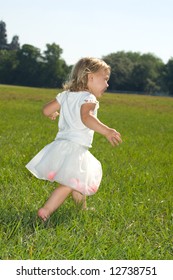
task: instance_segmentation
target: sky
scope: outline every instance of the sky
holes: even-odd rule
[[[63,51],[61,56],[66,62],[69,65],[76,63],[82,57],[89,56],[101,58],[111,53],[115,53],[119,51],[128,51],[144,53],[152,53],[161,59],[165,64],[173,55],[173,0],[76,0],[0,0],[0,21],[4,21],[6,25],[8,43],[10,43],[14,35],[18,35],[20,45],[29,44],[40,49],[42,53],[46,48],[46,44],[50,44],[55,43],[60,46]]]

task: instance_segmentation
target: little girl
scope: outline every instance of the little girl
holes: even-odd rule
[[[100,163],[88,150],[91,146],[93,139],[94,131],[104,135],[113,146],[118,145],[121,141],[120,133],[113,129],[103,124],[97,117],[97,110],[100,106],[96,98],[100,98],[108,86],[108,82],[111,68],[103,60],[87,57],[79,60],[73,68],[69,79],[64,86],[64,91],[56,96],[56,98],[43,107],[43,113],[44,115],[54,120],[59,115],[58,111],[60,112],[59,123],[59,130],[54,141],[43,148],[25,167],[38,178],[51,181],[57,181],[60,185],[53,192],[42,208],[38,209],[38,216],[44,221],[64,202],[67,197],[71,194],[76,203],[82,203],[84,210],[86,207],[86,201],[85,197],[96,193],[100,184],[102,176],[102,168]]]

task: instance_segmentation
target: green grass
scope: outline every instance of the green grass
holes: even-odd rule
[[[43,204],[57,184],[39,180],[34,177],[26,170],[25,165],[39,150],[54,139],[57,131],[57,123],[43,117],[41,113],[42,106],[57,95],[56,90],[6,86],[0,85],[0,92],[0,219],[0,258],[5,260],[10,259],[35,259],[87,260],[91,259],[102,260],[122,259],[127,260],[137,259],[141,260],[150,259],[156,260],[163,259],[173,259],[173,158],[173,98],[114,94],[107,94],[100,100],[99,119],[122,133],[123,143],[118,147],[112,148],[105,138],[95,133],[92,152],[101,161],[104,173],[102,182],[98,193],[88,199],[88,205],[97,208],[94,212],[79,211],[70,198],[55,212],[47,223],[43,224],[36,216],[37,209]]]

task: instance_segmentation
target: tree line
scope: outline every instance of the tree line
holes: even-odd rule
[[[40,87],[61,88],[63,83],[66,79],[70,71],[72,66],[67,65],[65,61],[61,56],[63,52],[60,46],[54,43],[46,45],[46,49],[42,54],[39,48],[28,44],[20,46],[19,42],[19,38],[17,35],[13,36],[11,43],[8,43],[7,36],[6,26],[5,22],[0,21],[0,83],[3,84],[18,85]],[[112,71],[109,83],[109,90],[114,91],[120,91],[167,95],[173,95],[173,58],[170,58],[166,65],[161,59],[150,53],[144,54],[137,52],[128,52],[120,51],[102,57],[111,67]]]

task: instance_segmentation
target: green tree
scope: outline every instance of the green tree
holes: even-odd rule
[[[14,84],[15,82],[15,73],[17,66],[16,51],[0,50],[0,83],[7,84]]]
[[[144,71],[142,76],[141,74],[141,79],[143,79],[143,91],[147,92],[148,93],[155,93],[161,91],[162,91],[161,84],[161,75],[164,64],[161,59],[152,54],[148,53],[149,54],[143,54],[140,59],[140,63],[142,64]]]
[[[52,44],[47,44],[46,46],[47,48],[45,52],[44,50],[44,59],[45,63],[44,67],[46,80],[45,80],[47,88],[48,87],[53,87],[51,88],[58,87],[62,87],[62,84],[66,78],[66,76],[69,70],[68,71],[68,67],[63,59],[61,59],[62,50],[59,45],[58,45],[54,43]]]
[[[154,93],[162,90],[163,82],[162,76],[164,64],[160,59],[149,53],[141,55],[140,53],[134,52],[116,52],[102,58],[111,66],[112,70],[110,80],[110,90],[134,91],[152,93]]]
[[[16,35],[14,36],[13,37],[11,43],[9,45],[9,50],[18,50],[20,47],[19,41],[19,37]]]
[[[0,50],[15,50],[19,49],[20,45],[19,44],[19,37],[17,35],[13,36],[12,40],[10,44],[7,43],[7,35],[6,26],[5,22],[1,21],[0,22]]]
[[[8,48],[7,43],[7,35],[6,26],[5,22],[1,21],[0,22],[0,50],[3,50]]]
[[[126,53],[122,51],[122,52],[113,53],[103,57],[103,58],[111,67],[111,76],[109,82],[109,89],[112,90],[116,89],[117,90],[130,90],[131,84],[131,74],[133,66],[133,63]]]
[[[165,79],[165,83],[167,86],[168,91],[169,95],[173,95],[173,58],[171,58],[168,62],[165,67],[166,69]]]
[[[38,86],[39,82],[38,83],[39,77],[39,62],[41,59],[41,54],[39,49],[31,45],[27,44],[26,44],[22,46],[22,48],[17,51],[17,57],[18,65],[16,69],[15,78],[15,82],[16,84],[32,86]]]

